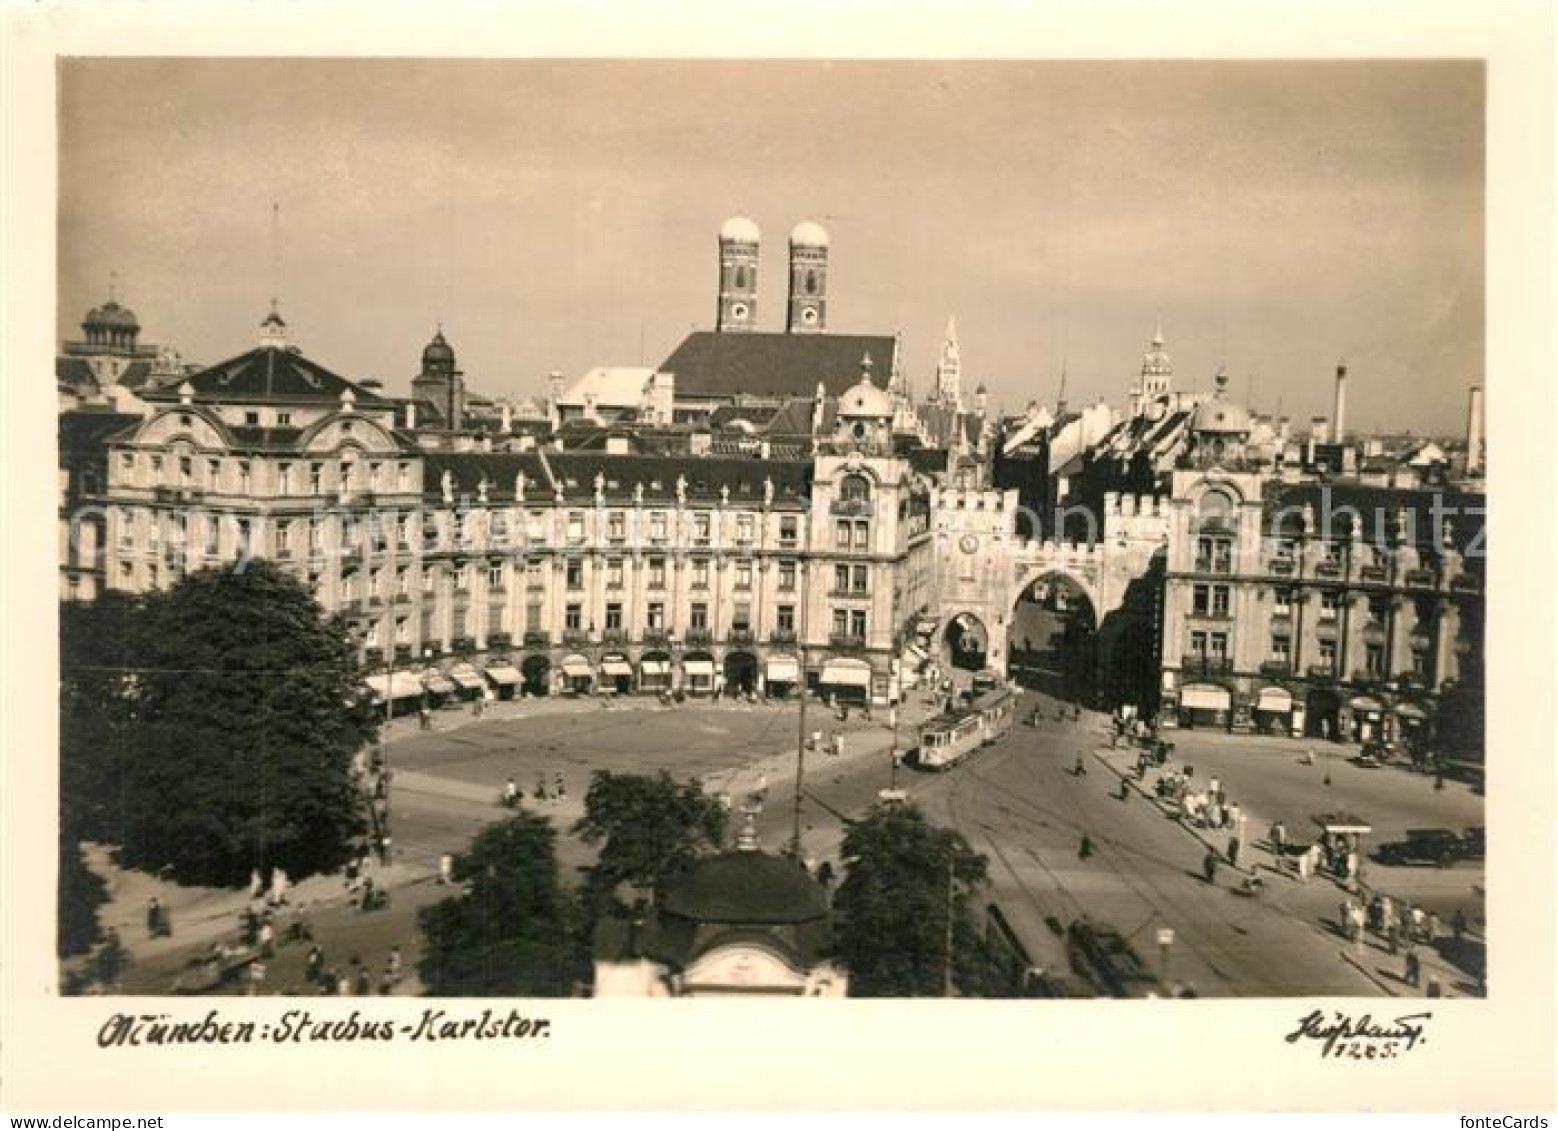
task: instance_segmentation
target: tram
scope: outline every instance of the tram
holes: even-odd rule
[[[1010,730],[1016,712],[1018,697],[1012,689],[1004,687],[982,692],[965,707],[951,709],[921,724],[916,762],[919,768],[929,770],[946,770],[982,746],[995,742]]]

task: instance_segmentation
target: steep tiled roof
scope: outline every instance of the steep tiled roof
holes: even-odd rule
[[[835,397],[859,381],[863,356],[869,354],[876,374],[892,373],[896,340],[892,336],[827,334],[727,333],[701,331],[690,334],[658,368],[674,374],[677,397],[753,395],[811,397],[820,381],[829,395]]]
[[[593,499],[596,474],[603,476],[605,497],[619,503],[633,500],[635,485],[642,484],[646,502],[674,501],[679,477],[685,477],[687,498],[706,502],[719,499],[721,487],[728,487],[731,502],[761,503],[765,478],[773,479],[776,502],[796,502],[809,494],[811,465],[809,460],[760,459],[749,457],[671,455],[612,455],[596,452],[533,452],[522,453],[428,452],[424,458],[424,486],[429,497],[441,494],[443,473],[449,471],[454,494],[475,497],[483,475],[488,481],[488,501],[512,501],[518,472],[523,469],[527,479],[526,497],[549,500],[559,485],[568,501],[583,503]]]
[[[187,378],[197,401],[299,403],[338,402],[343,392],[350,389],[359,407],[390,405],[390,400],[330,371],[291,349],[258,347],[240,355],[208,367]],[[148,398],[158,400],[174,398],[183,382],[173,382],[148,392]]]
[[[105,449],[107,441],[116,434],[137,425],[141,419],[138,415],[88,409],[82,409],[61,414],[58,418],[58,437],[61,456],[78,456],[94,454]]]
[[[1487,555],[1483,534],[1486,518],[1486,499],[1482,493],[1451,490],[1382,487],[1353,482],[1268,484],[1262,504],[1280,536],[1301,533],[1305,506],[1312,507],[1316,522],[1330,538],[1350,538],[1354,510],[1361,518],[1363,540],[1377,546],[1391,546],[1399,510],[1405,513],[1407,537],[1419,547],[1435,545],[1440,539],[1442,522],[1448,517],[1452,534],[1450,547],[1463,554],[1475,541],[1477,558]]]

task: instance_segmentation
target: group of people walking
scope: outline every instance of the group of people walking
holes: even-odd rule
[[[373,996],[374,982],[370,966],[357,955],[351,955],[345,970],[328,964],[324,950],[316,944],[310,950],[306,960],[305,982],[318,993],[327,996]],[[378,982],[378,994],[385,996],[393,994],[404,978],[403,961],[399,945],[392,947],[383,965]]]

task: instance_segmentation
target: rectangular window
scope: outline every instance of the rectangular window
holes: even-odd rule
[[[397,490],[404,492],[409,489],[409,465],[405,463],[401,463],[397,465]]]
[[[503,567],[500,565],[490,565],[488,571],[488,584],[491,589],[500,589],[503,584]]]
[[[777,628],[783,632],[793,632],[795,628],[795,607],[791,605],[779,605],[777,609]]]
[[[577,603],[570,603],[565,606],[565,629],[572,631],[578,631],[582,626],[582,605]]]
[[[322,465],[319,463],[311,463],[309,467],[309,493],[312,495],[317,495],[322,493]]]
[[[1191,649],[1190,656],[1200,659],[1205,659],[1207,648],[1207,633],[1203,631],[1194,631],[1190,633]]]
[[[782,591],[794,591],[796,581],[796,566],[794,562],[785,561],[778,564],[778,588]]]
[[[380,478],[381,474],[381,465],[376,462],[369,462],[368,490],[372,492],[378,492],[381,488]]]
[[[707,512],[695,512],[693,519],[693,532],[695,541],[700,544],[706,544],[710,541],[711,533],[711,518]]]
[[[397,618],[395,624],[395,642],[398,644],[405,644],[410,642],[410,626],[407,618]]]
[[[665,585],[665,559],[655,558],[649,560],[649,571],[648,586],[653,589],[663,589]]]
[[[1212,602],[1211,612],[1213,616],[1225,617],[1229,615],[1230,605],[1230,588],[1225,585],[1212,586],[1211,598]]]
[[[426,567],[422,570],[421,577],[421,588],[424,593],[433,593],[435,586],[436,575],[434,567]]]
[[[836,525],[836,547],[842,549],[849,549],[852,539],[852,527],[850,522],[846,520],[837,520]]]
[[[1205,584],[1195,584],[1192,591],[1192,612],[1197,615],[1207,615],[1210,611],[1210,586]]]
[[[663,631],[665,627],[664,603],[660,602],[650,602],[647,606],[647,628],[656,631]]]
[[[246,426],[258,426],[260,423],[260,414],[256,411],[245,411],[244,417]]]
[[[287,426],[291,424],[291,413],[283,411],[277,413],[277,422],[278,426]]]
[[[1320,666],[1329,671],[1334,672],[1336,659],[1336,645],[1334,641],[1328,640],[1320,640],[1318,648]]]
[[[851,586],[852,591],[864,595],[868,589],[868,581],[869,567],[857,564],[852,567]]]
[[[1217,661],[1225,660],[1228,654],[1228,638],[1226,633],[1213,632],[1208,634],[1208,656],[1210,660]]]
[[[1293,591],[1286,587],[1279,587],[1274,590],[1274,605],[1273,610],[1275,616],[1291,616],[1292,609]]]
[[[751,589],[752,573],[752,567],[750,561],[740,561],[735,564],[735,577],[734,586],[736,590],[747,590]]]
[[[526,632],[539,632],[542,628],[542,605],[538,602],[531,602],[526,605],[525,628]]]
[[[1377,624],[1384,624],[1388,616],[1390,605],[1390,600],[1387,596],[1370,596],[1368,603],[1370,619]]]
[[[576,559],[570,559],[566,564],[566,585],[569,590],[581,590],[583,586],[583,562]]]
[[[283,521],[277,525],[274,536],[275,550],[278,556],[288,556],[291,546],[292,523]]]
[[[849,566],[845,564],[837,564],[835,567],[835,574],[834,589],[838,592],[846,592],[849,588],[850,575]]]
[[[1339,604],[1339,596],[1337,592],[1332,590],[1321,591],[1320,598],[1320,609],[1319,616],[1322,621],[1336,620]]]
[[[707,560],[698,559],[691,562],[691,586],[696,589],[703,589],[708,587],[709,573],[709,564]]]
[[[531,560],[526,562],[526,577],[527,587],[533,589],[541,589],[544,585],[544,563],[539,560]]]
[[[608,602],[605,607],[605,629],[619,632],[623,626],[623,605],[619,602]]]
[[[1289,663],[1291,658],[1291,645],[1290,638],[1286,636],[1273,636],[1271,640],[1269,654],[1273,662],[1285,664]]]
[[[606,564],[606,584],[609,589],[622,589],[624,578],[623,561],[619,559],[609,559]]]
[[[608,516],[608,538],[616,543],[625,540],[625,515],[621,512],[611,512]]]
[[[708,628],[708,604],[703,602],[695,602],[690,605],[689,628],[697,630],[704,630]]]
[[[751,631],[751,605],[746,602],[738,602],[733,605],[732,622],[732,630],[740,632]]]
[[[118,544],[121,551],[133,550],[134,542],[134,513],[127,509],[121,509],[118,513]]]
[[[1428,655],[1425,649],[1414,649],[1411,654],[1412,671],[1416,676],[1427,677],[1429,669]]]
[[[798,540],[798,520],[796,516],[781,516],[779,523],[779,538],[782,543],[792,544]]]
[[[567,519],[567,539],[572,545],[584,541],[584,516],[578,512],[570,512]]]
[[[751,542],[753,538],[753,516],[749,513],[737,514],[736,523],[736,537],[739,542]]]
[[[859,609],[850,610],[850,635],[858,639],[864,639],[867,633],[867,614],[865,610]]]
[[[243,495],[249,495],[251,487],[251,466],[248,460],[239,461],[238,467],[239,481],[239,493]]]
[[[278,463],[277,474],[278,494],[285,496],[291,493],[291,466],[288,462]]]
[[[833,631],[835,635],[844,636],[848,634],[848,617],[847,610],[835,608],[832,612]]]
[[[463,566],[455,567],[453,571],[455,586],[458,590],[467,590],[469,581],[469,567]]]
[[[663,542],[666,538],[666,516],[664,512],[658,511],[650,513],[650,538],[657,542]]]
[[[854,522],[854,549],[869,549],[870,543],[870,531],[869,522]]]
[[[411,592],[411,574],[409,570],[401,569],[396,571],[396,592],[401,596],[409,596]]]
[[[220,459],[212,458],[207,460],[207,481],[211,489],[219,489],[220,485],[222,461]]]
[[[1384,675],[1385,665],[1385,656],[1383,644],[1368,643],[1365,648],[1365,670],[1369,675],[1377,677]]]
[[[210,557],[215,557],[219,552],[219,539],[220,527],[218,518],[214,515],[208,514],[204,520],[204,555]]]

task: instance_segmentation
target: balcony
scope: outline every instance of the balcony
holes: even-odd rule
[[[1431,588],[1435,587],[1435,576],[1432,570],[1417,569],[1406,571],[1403,581],[1408,587]]]
[[[197,502],[203,499],[205,494],[204,490],[193,486],[157,486],[153,488],[153,497],[155,501],[167,503],[188,503]]]
[[[1226,657],[1212,657],[1203,655],[1191,654],[1181,658],[1181,671],[1186,674],[1213,675],[1232,673],[1232,661]]]
[[[794,644],[797,640],[797,632],[793,629],[778,628],[771,631],[769,635],[769,642],[775,644]]]
[[[662,627],[649,627],[642,632],[642,644],[664,647],[670,643],[670,634]]]
[[[1367,670],[1357,670],[1352,673],[1350,680],[1353,685],[1359,687],[1374,687],[1382,684],[1385,678],[1383,672]]]
[[[1459,592],[1475,593],[1482,591],[1482,580],[1478,575],[1471,573],[1459,573],[1450,581],[1450,589]]]
[[[1339,562],[1325,560],[1316,564],[1314,571],[1316,577],[1324,579],[1340,579],[1343,575],[1343,565]]]
[[[490,633],[487,639],[488,649],[505,649],[511,646],[512,642],[512,635],[507,632]]]
[[[454,638],[451,642],[451,651],[458,655],[467,655],[475,651],[475,641],[472,637],[466,636]]]
[[[1261,663],[1259,670],[1261,675],[1278,678],[1291,676],[1293,672],[1293,667],[1290,661],[1284,660],[1269,660]]]
[[[1312,679],[1326,681],[1333,681],[1336,675],[1334,665],[1330,664],[1312,664],[1306,670],[1306,675]]]
[[[1359,573],[1361,581],[1376,583],[1385,583],[1388,579],[1388,571],[1384,566],[1368,565],[1360,568]]]
[[[1197,609],[1193,609],[1185,615],[1198,620],[1219,621],[1230,621],[1232,617],[1230,610]]]
[[[848,517],[870,517],[873,510],[873,502],[868,499],[834,499],[830,505],[830,513],[835,516]]]
[[[364,663],[366,666],[373,667],[381,666],[384,661],[384,650],[380,647],[370,647],[365,649],[364,654]]]
[[[830,589],[828,596],[832,599],[852,600],[856,601],[868,599],[871,595],[867,589],[856,589],[851,587]]]
[[[706,626],[688,628],[685,634],[685,642],[689,645],[700,645],[712,643],[713,639],[713,631]]]
[[[1295,572],[1295,564],[1294,559],[1280,557],[1269,559],[1266,563],[1266,573],[1289,576]]]
[[[829,647],[837,651],[846,652],[855,652],[864,651],[868,645],[865,637],[853,634],[832,633],[829,637]]]
[[[630,637],[628,632],[621,627],[602,629],[601,642],[607,644],[627,644]]]
[[[394,647],[394,658],[397,663],[406,663],[411,660],[413,652],[412,646],[407,643],[397,643]]]
[[[561,643],[566,646],[582,646],[589,643],[589,635],[585,630],[575,628],[564,630],[561,635]]]
[[[523,646],[528,647],[548,647],[550,643],[550,633],[543,630],[528,630],[523,633]]]
[[[734,627],[727,632],[727,642],[733,644],[755,644],[756,634],[750,627],[737,628]]]

